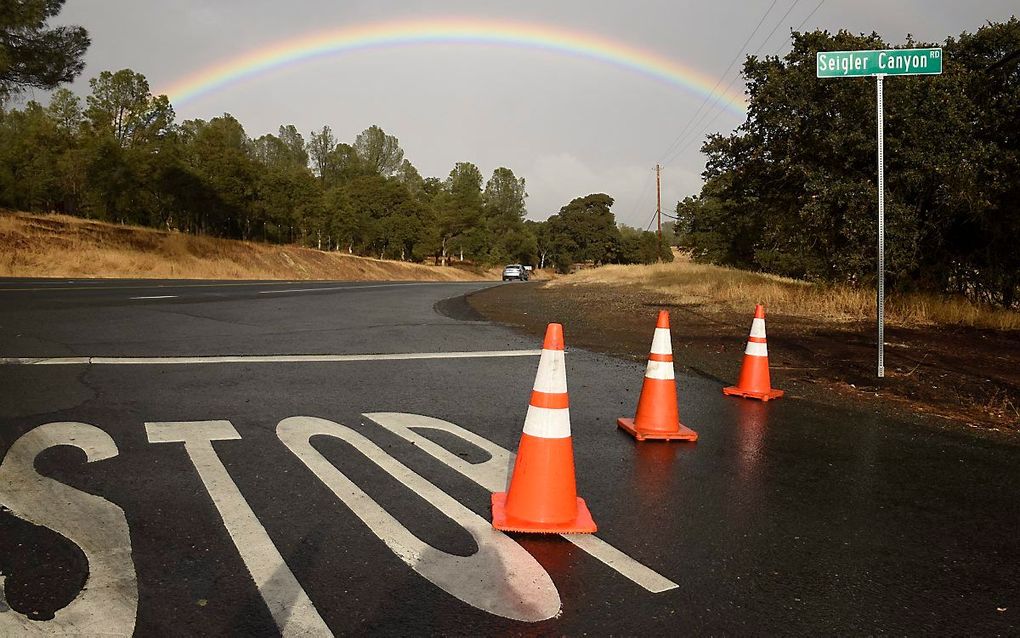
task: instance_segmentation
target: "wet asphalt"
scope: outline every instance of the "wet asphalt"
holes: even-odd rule
[[[115,503],[126,515],[138,590],[135,635],[278,635],[276,625],[183,445],[148,443],[145,422],[228,420],[242,438],[213,442],[214,451],[326,624],[335,634],[422,635],[747,635],[1017,635],[1020,631],[1020,449],[786,398],[766,404],[723,396],[716,381],[682,375],[678,378],[681,420],[701,435],[697,444],[636,443],[614,425],[619,416],[633,416],[644,366],[571,348],[567,324],[567,370],[578,492],[586,499],[604,540],[679,585],[662,593],[648,592],[557,536],[513,536],[551,575],[563,605],[558,617],[534,623],[505,619],[459,601],[408,567],[279,441],[275,427],[288,416],[313,416],[347,425],[476,513],[489,519],[489,492],[362,415],[378,411],[418,414],[450,421],[512,451],[517,445],[537,363],[536,357],[296,363],[218,363],[194,365],[0,365],[0,458],[20,436],[42,424],[64,421],[92,424],[111,436],[119,454],[87,464],[83,452],[68,446],[50,448],[34,461],[38,473]],[[0,357],[42,357],[409,353],[535,349],[540,343],[474,316],[459,297],[489,284],[206,282],[0,280]],[[0,571],[4,578],[0,614],[25,614],[41,627],[79,594],[90,572],[80,547],[50,529],[26,521],[0,508]],[[467,533],[346,443],[326,437],[312,440],[316,449],[424,542],[442,551],[469,556],[476,547]],[[439,441],[467,460],[485,460],[472,445]]]

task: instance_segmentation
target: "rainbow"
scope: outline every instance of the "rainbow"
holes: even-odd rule
[[[524,48],[580,57],[608,64],[674,85],[702,96],[712,95],[716,79],[664,56],[598,35],[527,23],[460,18],[382,22],[309,34],[277,42],[206,67],[159,88],[156,94],[166,94],[173,104],[180,105],[259,76],[267,72],[329,56],[366,49],[435,44],[491,45]],[[714,94],[720,105],[733,114],[743,117],[747,109],[744,94],[717,90]]]

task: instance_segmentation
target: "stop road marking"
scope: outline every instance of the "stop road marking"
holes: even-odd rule
[[[508,536],[492,528],[489,522],[379,448],[375,443],[349,427],[325,419],[299,416],[285,419],[277,425],[277,437],[404,563],[452,596],[476,608],[501,617],[532,623],[557,616],[561,607],[560,596],[548,573],[530,554]],[[110,436],[98,427],[83,423],[48,423],[23,434],[9,449],[0,465],[0,500],[17,517],[57,532],[81,548],[89,565],[88,581],[76,598],[47,621],[32,620],[14,610],[0,614],[0,634],[52,632],[130,634],[134,629],[138,603],[138,585],[131,553],[130,532],[123,510],[101,496],[89,494],[36,472],[35,457],[53,446],[72,445],[84,450],[90,462],[114,457],[120,453]],[[182,443],[279,630],[285,635],[304,633],[331,633],[212,447],[213,440],[234,440],[242,438],[228,420],[145,423],[149,443]],[[473,536],[478,550],[466,557],[446,553],[422,541],[310,445],[309,438],[318,435],[334,436],[354,446],[360,453],[427,501]],[[380,413],[364,415],[488,490],[503,489],[511,453],[461,426],[431,417],[398,413]],[[568,535],[567,540],[651,593],[673,590],[677,585],[593,535]],[[470,463],[417,433],[416,429],[442,430],[486,451],[491,458],[481,463]],[[0,576],[0,601],[4,582]]]

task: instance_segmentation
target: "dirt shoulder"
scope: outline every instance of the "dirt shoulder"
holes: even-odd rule
[[[965,328],[918,329],[886,328],[885,379],[876,377],[875,325],[871,324],[830,324],[770,313],[766,319],[773,386],[785,390],[788,396],[880,412],[893,418],[940,428],[969,431],[985,437],[1020,444],[1020,333]],[[508,325],[540,338],[548,322],[562,322],[568,344],[633,360],[646,360],[657,309],[670,310],[676,365],[729,386],[737,379],[754,308],[752,302],[745,313],[709,309],[697,304],[672,304],[655,294],[623,286],[589,284],[551,287],[534,282],[493,287],[468,296],[468,303],[486,318]]]

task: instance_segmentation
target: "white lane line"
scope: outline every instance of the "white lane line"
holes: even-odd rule
[[[6,358],[0,359],[0,365],[88,365],[90,362],[90,357],[53,357],[51,358]]]
[[[77,286],[57,285],[50,287],[0,287],[0,292],[52,291],[109,290],[132,290],[173,289],[208,288],[249,286],[272,286],[305,284],[310,283],[305,281],[272,281],[268,282],[212,283],[206,284],[161,284],[113,286],[99,285],[103,282],[79,282]],[[470,281],[438,281],[418,282],[407,284],[384,284],[388,285],[472,285],[482,283],[494,283],[488,280],[474,280]],[[32,284],[36,286],[44,286],[46,282]],[[351,286],[352,288],[361,287],[379,287],[377,286]],[[53,282],[53,284],[62,284],[65,282]]]
[[[78,286],[44,287],[36,287],[28,288],[14,287],[0,288],[0,292],[44,291],[57,290],[86,290],[80,286],[87,285],[89,290],[146,290],[167,288],[176,289],[220,287],[257,286],[277,286],[282,285],[304,283],[300,281],[272,281],[268,282],[246,282],[191,284],[160,284],[156,283],[144,285],[98,285],[103,282],[77,282]]]
[[[489,491],[495,492],[506,489],[508,473],[512,465],[514,456],[507,450],[478,435],[455,424],[432,417],[399,413],[365,413],[366,418],[406,440]],[[650,592],[659,593],[678,588],[676,583],[656,572],[595,535],[587,534],[561,534],[562,537],[615,571]],[[452,453],[445,448],[413,430],[412,428],[438,430],[451,434],[480,448],[490,455],[489,460],[479,463],[472,463]]]
[[[178,298],[178,295],[161,295],[159,296],[142,296],[130,297],[131,300],[142,300],[161,299],[165,299]]]
[[[278,294],[300,292],[330,291],[333,290],[356,290],[374,288],[410,286],[414,286],[423,285],[423,283],[401,283],[399,284],[381,284],[371,285],[349,286],[319,287],[313,288],[291,289],[272,290],[264,291],[258,291],[258,294]]]
[[[14,357],[0,358],[0,365],[162,365],[256,363],[334,363],[380,361],[486,358],[540,356],[542,350],[530,350],[484,351],[416,353],[369,354],[274,355],[183,356],[177,357],[64,357],[42,358]]]

